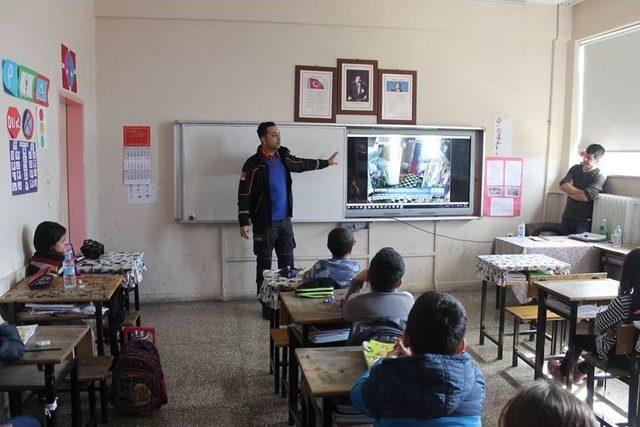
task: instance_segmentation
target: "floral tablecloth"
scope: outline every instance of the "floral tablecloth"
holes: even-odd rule
[[[569,274],[571,270],[570,264],[539,254],[515,254],[511,255],[479,255],[476,267],[477,274],[484,280],[490,281],[495,283],[499,286],[506,286],[509,272],[542,271],[553,275]],[[531,300],[527,296],[527,283],[520,285],[511,287],[514,294],[519,302],[523,304]]]
[[[105,274],[121,274],[124,278],[123,286],[129,288],[133,288],[143,283],[143,272],[147,270],[144,261],[144,253],[140,251],[136,252],[108,252],[102,255],[99,259],[95,260],[86,259],[76,264],[76,268],[79,273],[86,274],[94,273]]]
[[[296,289],[302,282],[302,275],[304,270],[299,271],[296,277],[292,278],[286,278],[279,275],[279,269],[274,269],[272,270],[264,270],[263,273],[264,280],[258,295],[258,300],[264,304],[276,310],[279,308],[278,297],[281,289]]]

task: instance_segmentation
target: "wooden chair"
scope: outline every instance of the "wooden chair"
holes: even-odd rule
[[[274,379],[274,390],[275,394],[281,394],[282,398],[286,396],[285,386],[287,379],[287,369],[288,363],[287,359],[288,349],[290,345],[288,332],[287,328],[275,328],[270,330],[270,336],[274,344],[274,357],[273,361]],[[279,375],[282,367],[282,375]]]
[[[628,419],[627,427],[636,427],[640,426],[640,415],[638,408],[640,373],[640,355],[635,351],[637,330],[632,324],[624,324],[618,329],[615,356],[628,356],[628,363],[624,366],[612,365],[597,356],[597,354],[590,353],[582,355],[587,363],[587,404],[592,408],[595,394],[595,380],[607,379],[614,378],[618,379],[629,386],[628,407],[627,415]],[[603,376],[595,376],[595,367],[604,372]],[[596,417],[602,422],[600,418],[596,413]]]
[[[518,359],[521,359],[530,366],[533,367],[533,362],[525,355],[519,351],[519,339],[521,334],[528,334],[531,338],[537,329],[533,328],[524,331],[520,331],[520,325],[523,323],[531,323],[537,321],[538,305],[525,305],[523,306],[510,306],[505,308],[505,311],[514,317],[513,345],[512,350],[512,367],[518,366]],[[552,352],[553,353],[557,352],[558,332],[558,325],[562,322],[563,318],[555,313],[547,310],[547,321],[553,322],[552,334],[550,335]]]

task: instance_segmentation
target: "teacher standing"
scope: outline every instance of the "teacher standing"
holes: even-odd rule
[[[293,250],[296,246],[291,221],[293,210],[292,183],[291,172],[302,172],[324,168],[337,164],[337,151],[328,160],[298,158],[290,154],[289,150],[281,145],[281,136],[278,128],[274,122],[264,122],[259,124],[257,131],[261,143],[256,153],[245,161],[240,177],[238,195],[238,218],[241,236],[249,240],[249,226],[253,224],[253,251],[257,258],[256,277],[257,293],[263,282],[262,270],[271,269],[273,248],[275,249],[278,260],[278,267],[283,268],[294,265]]]

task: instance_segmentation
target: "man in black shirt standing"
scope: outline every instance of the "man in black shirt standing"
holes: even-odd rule
[[[591,231],[591,223],[594,199],[598,197],[603,188],[606,178],[596,166],[605,152],[604,148],[598,144],[591,144],[587,148],[584,154],[582,163],[572,166],[566,175],[560,182],[560,189],[567,194],[567,203],[562,218],[562,223],[567,225],[571,234],[582,233]]]

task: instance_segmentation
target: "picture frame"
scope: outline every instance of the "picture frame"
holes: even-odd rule
[[[294,122],[315,122],[336,123],[336,68],[332,67],[304,66],[296,65],[295,71],[294,112]]]
[[[378,60],[344,59],[337,59],[338,81],[338,91],[337,114],[350,114],[373,115],[377,114],[378,108],[378,96],[376,91],[378,75]]]
[[[391,70],[381,69],[378,73],[378,94],[379,104],[377,116],[377,122],[380,124],[399,124],[416,125],[417,88],[417,71],[409,70]]]

